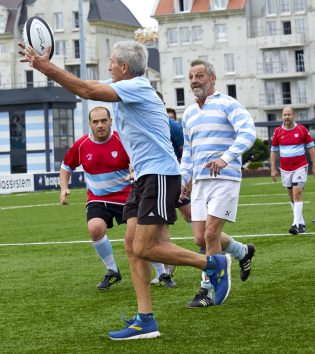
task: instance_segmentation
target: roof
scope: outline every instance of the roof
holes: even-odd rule
[[[156,8],[155,14],[153,15],[157,16],[173,14],[175,10],[173,4],[175,3],[171,0],[159,0],[159,2]],[[205,12],[209,12],[210,8],[211,0],[192,0],[192,6],[191,13]],[[244,9],[246,4],[246,0],[228,0],[227,10],[240,10]]]
[[[148,67],[158,72],[160,72],[160,63],[159,52],[157,48],[149,47],[148,49],[147,47],[148,53]]]
[[[95,20],[105,20],[117,23],[125,24],[139,28],[142,27],[138,21],[128,8],[119,0],[90,0],[90,10],[88,16],[88,21]]]

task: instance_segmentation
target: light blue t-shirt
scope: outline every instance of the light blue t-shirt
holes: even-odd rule
[[[129,156],[135,172],[136,179],[144,175],[150,174],[171,175],[180,175],[180,168],[171,143],[170,136],[169,119],[166,112],[165,106],[148,80],[144,77],[136,77],[129,80],[123,80],[110,84],[122,101],[113,103],[116,129]]]

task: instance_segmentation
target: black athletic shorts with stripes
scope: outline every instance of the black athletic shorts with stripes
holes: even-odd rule
[[[118,225],[124,223],[122,219],[123,213],[123,209],[124,205],[99,201],[94,201],[96,202],[91,202],[87,203],[86,208],[87,222],[92,219],[95,218],[100,218],[104,220],[107,225],[107,228],[112,228],[113,226],[113,219],[115,218],[116,221]]]
[[[127,220],[132,217],[137,217],[137,223],[143,225],[166,224],[173,224],[177,218],[175,207],[181,192],[181,175],[169,176],[152,174],[141,176],[137,181],[133,182],[133,186],[126,203],[123,214],[123,220]]]

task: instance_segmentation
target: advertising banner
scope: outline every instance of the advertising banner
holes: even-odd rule
[[[34,179],[32,174],[13,174],[11,175],[0,175],[0,194],[6,194],[22,192],[29,192],[34,191]]]

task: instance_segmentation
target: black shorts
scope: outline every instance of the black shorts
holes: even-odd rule
[[[103,219],[106,223],[107,224],[107,228],[112,228],[113,226],[113,219],[115,218],[116,221],[118,225],[123,223],[124,222],[122,218],[124,205],[105,202],[93,202],[87,203],[86,208],[87,222],[92,219],[95,218],[99,218]]]
[[[137,223],[145,225],[162,224],[173,224],[177,219],[175,206],[180,195],[181,187],[181,175],[170,176],[151,174],[142,176],[134,183],[124,208],[123,221],[133,217],[137,217]]]

